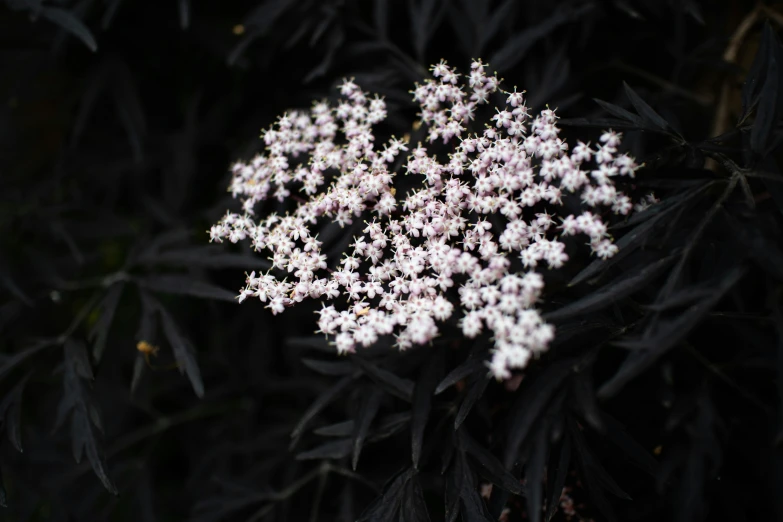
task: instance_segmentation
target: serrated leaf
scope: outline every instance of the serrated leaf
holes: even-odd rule
[[[408,482],[406,486],[403,500],[401,504],[401,521],[408,522],[430,522],[430,519],[423,493],[421,485],[417,477],[413,476]]]
[[[531,522],[540,522],[542,516],[543,488],[545,467],[549,454],[549,422],[545,421],[540,426],[535,441],[531,448],[531,455],[528,461],[525,474],[526,480],[526,497],[528,509],[528,517]]]
[[[374,388],[366,395],[358,412],[355,421],[355,428],[352,441],[352,469],[356,470],[360,454],[369,430],[370,426],[378,411],[383,394],[378,388]]]
[[[466,452],[480,464],[479,472],[483,477],[499,487],[514,494],[518,495],[522,495],[522,487],[519,480],[511,474],[493,454],[486,448],[482,445],[478,444],[474,439],[470,437],[464,429],[460,429],[458,432],[462,445]]]
[[[561,445],[555,474],[548,470],[548,476],[552,478],[552,485],[550,489],[545,518],[546,522],[550,522],[555,514],[560,504],[560,499],[565,486],[566,479],[568,474],[571,454],[571,442],[570,437],[566,437]]]
[[[433,392],[442,374],[443,362],[443,350],[437,350],[431,357],[416,383],[414,390],[412,406],[411,439],[411,457],[414,468],[418,469],[423,443],[424,433],[430,414]]]
[[[478,371],[485,370],[486,367],[481,359],[471,357],[455,368],[440,382],[435,390],[435,395],[438,395],[453,385]]]
[[[548,322],[558,321],[603,309],[632,294],[645,287],[651,279],[657,275],[677,258],[679,254],[673,254],[650,264],[632,273],[623,275],[602,287],[596,291],[561,308],[543,315],[543,319]]]
[[[77,341],[72,338],[68,338],[64,345],[64,351],[65,363],[73,368],[80,377],[90,380],[94,380],[91,363],[84,343]]]
[[[67,32],[77,37],[93,52],[97,52],[97,43],[92,33],[83,22],[69,11],[61,8],[45,6],[40,8],[40,16],[52,22],[60,27]]]
[[[780,113],[779,99],[780,93],[780,72],[779,53],[776,48],[772,48],[767,61],[767,71],[765,80],[760,92],[756,115],[751,131],[750,144],[753,152],[760,155],[764,154],[771,137],[773,126],[778,122]]]
[[[305,412],[294,429],[291,434],[292,442],[292,447],[301,436],[310,421],[319,413],[350,385],[351,385],[357,376],[355,375],[345,376],[326,391],[318,395],[318,397]]]
[[[571,371],[572,361],[564,360],[553,364],[522,391],[512,410],[513,419],[508,434],[508,440],[504,458],[504,466],[509,469],[517,458],[521,446],[527,437],[535,421],[539,417],[562,382]]]
[[[734,286],[745,273],[745,268],[741,266],[736,266],[727,272],[723,276],[714,286],[712,294],[689,308],[683,313],[672,319],[665,321],[660,321],[656,330],[640,339],[617,342],[616,345],[626,347],[633,350],[612,378],[602,385],[598,393],[598,398],[608,398],[615,394],[633,378],[646,369],[657,359],[687,336],[690,332],[723,296],[727,292]]]
[[[106,345],[110,327],[124,288],[124,283],[120,282],[112,285],[107,292],[100,304],[100,316],[98,320],[89,333],[89,338],[93,345],[92,355],[96,363],[100,361]]]
[[[413,394],[414,384],[411,380],[399,377],[392,372],[379,367],[373,362],[358,356],[352,354],[350,358],[364,373],[389,393],[411,403]]]
[[[592,99],[607,112],[614,116],[631,123],[636,126],[641,127],[643,126],[643,122],[640,117],[621,107],[601,100],[596,98]]]
[[[602,432],[604,428],[601,413],[596,400],[592,377],[589,369],[575,374],[571,381],[571,395],[573,399],[572,406],[585,420],[591,426],[597,431]]]
[[[468,385],[467,391],[460,405],[460,407],[455,417],[454,424],[454,430],[458,429],[462,424],[476,403],[483,395],[483,394],[492,378],[486,375],[479,375],[473,382]]]
[[[586,4],[572,8],[555,10],[552,16],[524,30],[518,34],[508,39],[505,44],[492,55],[488,62],[490,66],[500,72],[508,71],[514,67],[522,60],[533,45],[557,28],[566,23],[576,20],[593,9],[593,4]]]
[[[666,120],[653,110],[651,106],[644,101],[627,83],[623,82],[624,89],[626,94],[639,115],[646,121],[649,122],[659,129],[666,132],[671,131],[671,127]]]
[[[196,358],[195,350],[189,341],[181,335],[179,329],[173,319],[164,307],[159,306],[158,310],[161,316],[164,333],[170,344],[174,353],[175,358],[181,374],[186,374],[197,397],[202,398],[205,391],[203,382]]]
[[[224,289],[211,284],[191,277],[186,275],[172,274],[167,274],[163,275],[152,275],[141,278],[137,280],[140,285],[155,291],[164,293],[184,295],[195,297],[221,300],[232,302],[236,302],[237,295]]]
[[[7,393],[0,405],[0,419],[5,426],[7,437],[17,451],[23,452],[21,437],[21,405],[24,388],[33,372],[30,371]]]
[[[405,487],[410,479],[415,475],[415,470],[412,468],[406,468],[395,474],[387,483],[384,487],[382,493],[362,514],[356,522],[390,522],[395,521],[405,492]]]

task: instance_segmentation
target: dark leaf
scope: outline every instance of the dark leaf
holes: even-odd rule
[[[481,397],[486,389],[491,379],[488,375],[478,375],[468,387],[468,389],[460,405],[460,407],[455,417],[454,424],[454,430],[458,429],[464,421],[476,403]]]
[[[456,383],[477,372],[486,369],[486,367],[481,359],[472,357],[467,360],[455,368],[440,382],[435,390],[435,395],[438,395]]]
[[[173,319],[165,308],[159,305],[158,310],[161,316],[163,329],[165,334],[174,353],[180,372],[186,374],[197,397],[202,398],[204,394],[204,386],[196,358],[195,350],[188,339],[187,339],[180,334],[179,329]]]
[[[51,346],[51,344],[47,342],[41,341],[6,359],[5,359],[0,367],[0,380],[9,372],[29,357],[37,353],[47,347]]]
[[[251,28],[245,35],[233,49],[232,49],[227,58],[227,64],[230,66],[234,66],[244,53],[249,46],[262,35],[264,31],[259,28]]]
[[[503,46],[493,54],[489,60],[489,66],[500,72],[511,70],[522,60],[533,45],[563,24],[577,20],[593,9],[593,5],[588,3],[577,7],[567,8],[556,10],[553,15],[516,35],[509,38]]]
[[[443,350],[438,350],[432,354],[428,363],[420,375],[414,389],[412,408],[411,437],[411,457],[414,468],[418,469],[423,443],[424,433],[429,417],[434,389],[442,374],[443,362]]]
[[[370,426],[378,411],[383,394],[378,388],[373,387],[371,391],[365,395],[364,399],[356,417],[352,445],[352,469],[356,470],[360,454],[369,430]]]
[[[151,275],[138,279],[139,284],[145,287],[159,292],[185,295],[202,298],[222,300],[232,302],[236,302],[236,294],[206,282],[191,277],[186,275],[174,274],[167,274],[163,275]]]
[[[449,473],[446,479],[444,500],[445,502],[445,522],[454,522],[459,514],[460,500],[464,487],[464,482],[470,479],[470,471],[465,460],[465,455],[461,449],[456,451],[450,467]]]
[[[554,471],[548,470],[548,475],[552,481],[552,485],[550,489],[545,518],[546,522],[550,522],[555,514],[560,504],[560,499],[565,486],[566,478],[568,474],[571,454],[571,438],[566,436],[561,446],[557,466]]]
[[[605,308],[645,287],[651,279],[657,275],[679,256],[677,254],[673,254],[650,264],[632,273],[623,275],[594,292],[563,307],[552,312],[542,315],[546,322],[558,321]]]
[[[413,476],[407,483],[404,496],[402,503],[401,517],[401,521],[408,522],[430,522],[430,519],[423,493],[421,485],[417,477]]]
[[[79,38],[92,52],[97,52],[97,43],[91,32],[83,22],[68,10],[60,8],[47,6],[40,8],[40,15],[59,26],[64,30]]]
[[[623,82],[625,92],[639,115],[659,129],[667,132],[671,130],[671,128],[667,121],[663,118],[648,105],[627,83]]]
[[[601,412],[598,407],[590,367],[586,370],[576,373],[571,380],[571,393],[572,399],[571,403],[573,407],[593,428],[602,433],[604,428],[601,416]]]
[[[302,434],[310,421],[319,413],[350,385],[352,384],[356,377],[356,374],[344,377],[325,392],[321,394],[317,398],[306,411],[295,427],[291,434],[292,442],[292,447]]]
[[[374,27],[377,32],[378,38],[382,40],[387,39],[388,31],[389,0],[374,0],[374,7],[373,11]]]
[[[318,435],[325,436],[350,437],[354,430],[354,420],[349,420],[339,423],[333,424],[316,429],[314,433]]]
[[[571,371],[572,361],[564,360],[553,364],[543,373],[536,378],[519,396],[512,409],[513,421],[510,427],[504,459],[505,468],[510,468],[517,459],[520,447],[525,440],[533,425],[565,378]]]
[[[131,381],[130,390],[131,395],[134,394],[140,382],[145,370],[146,366],[146,362],[143,356],[139,354],[134,361],[134,365],[132,377]]]
[[[493,37],[499,32],[501,24],[508,21],[515,7],[520,6],[516,0],[506,0],[494,10],[486,23],[479,26],[479,34],[475,56],[481,56],[486,46]],[[480,4],[483,2],[477,2]]]
[[[392,414],[382,418],[379,421],[376,428],[372,431],[368,439],[368,442],[376,442],[392,436],[399,432],[410,422],[411,418],[410,412],[401,412],[403,413]]]
[[[8,439],[17,451],[23,452],[21,437],[21,405],[24,388],[33,372],[31,370],[7,393],[0,405],[0,418],[5,426]]]
[[[416,473],[412,467],[406,468],[395,474],[387,483],[384,487],[382,494],[363,512],[357,522],[396,522],[396,516],[398,512],[406,490],[406,485]]]
[[[139,164],[144,161],[144,142],[146,135],[146,119],[143,106],[133,74],[124,62],[113,62],[110,73],[113,80],[113,90],[116,109],[127,135],[130,146],[133,152],[134,161]]]
[[[351,360],[368,376],[374,381],[391,394],[411,403],[413,394],[414,384],[411,380],[399,377],[392,372],[383,369],[379,367],[373,362],[355,355],[351,355]]]
[[[727,292],[736,284],[745,272],[745,268],[741,266],[736,266],[723,275],[720,280],[716,282],[712,294],[690,307],[686,311],[674,318],[660,322],[656,330],[640,339],[619,342],[614,344],[634,349],[614,376],[600,388],[598,395],[601,398],[611,397],[633,378],[646,369],[663,354],[687,336],[690,332],[723,296]]]
[[[531,448],[532,453],[527,464],[525,474],[526,479],[525,481],[526,495],[528,510],[528,517],[531,522],[540,522],[542,514],[543,490],[545,466],[549,456],[549,422],[543,421],[540,426],[535,441]]]
[[[322,444],[313,449],[297,454],[296,459],[301,460],[326,459],[340,459],[346,457],[351,454],[353,443],[352,439],[346,438]]]
[[[331,66],[337,52],[343,44],[345,40],[344,30],[338,26],[329,33],[326,45],[326,53],[319,64],[308,73],[302,81],[306,84],[313,80],[324,76]]]
[[[355,370],[353,365],[349,361],[319,360],[307,358],[303,358],[302,361],[304,365],[320,374],[330,376],[342,376],[352,374]]]
[[[107,292],[100,304],[100,316],[98,320],[90,331],[89,338],[93,344],[92,354],[96,363],[100,361],[105,347],[112,321],[114,316],[124,287],[124,283],[120,282],[112,285]]]
[[[522,487],[519,480],[511,474],[493,454],[486,448],[475,441],[466,433],[464,429],[460,429],[458,432],[462,445],[466,452],[480,464],[479,472],[483,477],[499,487],[514,494],[518,495],[522,495]]]
[[[750,113],[757,105],[759,101],[759,94],[764,85],[768,68],[769,58],[773,51],[773,47],[777,45],[777,41],[774,30],[771,26],[769,22],[765,22],[762,34],[762,38],[750,69],[745,78],[742,91],[742,111],[739,120],[740,123],[744,122]]]
[[[72,338],[66,340],[64,347],[64,355],[66,364],[74,369],[78,376],[90,380],[94,380],[92,369],[88,354],[84,343],[77,341]]]
[[[619,106],[594,98],[594,101],[606,111],[612,115],[628,122],[638,127],[643,127],[643,120],[638,116]]]

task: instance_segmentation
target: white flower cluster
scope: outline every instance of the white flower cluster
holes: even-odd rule
[[[599,214],[603,207],[617,214],[629,214],[633,202],[614,187],[613,177],[633,176],[638,167],[632,158],[617,151],[621,135],[608,130],[595,147],[579,141],[572,151],[560,137],[555,112],[547,108],[531,120],[522,92],[505,92],[506,103],[479,134],[466,134],[478,108],[500,90],[497,75],[489,76],[480,60],[473,63],[466,85],[460,85],[460,75],[442,61],[431,69],[434,77],[413,90],[431,148],[442,148],[436,140],[452,146],[447,158],[418,143],[411,151],[406,141],[393,138],[378,148],[371,128],[386,118],[385,100],[369,96],[349,79],[340,86],[342,101],[334,107],[318,101],[309,112],[286,113],[263,136],[267,153],[234,165],[230,191],[244,202],[244,215],[229,213],[209,231],[213,241],[250,239],[255,250],[271,252],[272,268],[267,274],[250,273],[238,299],[259,298],[275,315],[298,301],[321,298],[334,303],[321,308],[318,331],[332,337],[340,354],[371,345],[381,336],[394,334],[400,350],[427,343],[439,334],[438,324],[457,314],[464,335],[473,338],[488,329],[494,340],[490,370],[499,379],[509,378],[511,369],[525,367],[530,357],[547,349],[555,329],[544,322],[535,307],[544,287],[542,275],[533,270],[541,264],[557,269],[569,260],[559,236],[586,235],[594,254],[607,259],[617,251]],[[348,224],[362,216],[365,225],[336,269],[329,268],[314,229],[320,220]],[[402,165],[406,175],[424,178],[419,187],[401,198],[393,186],[396,173],[392,165],[403,152],[409,152]],[[596,210],[563,217],[557,227],[554,212],[564,195],[578,192],[584,205]],[[270,197],[298,202],[294,211],[254,218],[254,207]],[[292,196],[290,189],[297,186],[308,197]]]

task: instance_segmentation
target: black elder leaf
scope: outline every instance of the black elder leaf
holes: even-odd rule
[[[594,98],[594,101],[607,112],[614,116],[630,123],[639,128],[644,127],[642,118],[619,106]]]
[[[663,258],[635,271],[621,276],[592,293],[552,312],[547,313],[542,316],[547,322],[563,320],[602,309],[617,303],[621,299],[633,294],[647,285],[651,279],[658,275],[679,256],[675,254]]]
[[[401,521],[408,522],[430,522],[430,518],[424,498],[422,488],[417,476],[413,476],[408,482],[405,489],[404,498],[402,502],[401,517]]]
[[[7,436],[9,440],[17,451],[23,452],[21,437],[21,407],[23,392],[28,380],[32,374],[32,371],[26,374],[6,395],[0,405],[0,420],[5,425]]]
[[[143,355],[139,353],[134,362],[133,370],[130,387],[130,392],[132,396],[138,387],[141,381],[144,371],[147,366],[146,360]]]
[[[513,419],[508,434],[507,445],[504,457],[505,468],[510,468],[517,459],[520,447],[527,437],[537,418],[543,413],[546,406],[550,401],[562,382],[571,371],[572,361],[566,360],[552,364],[530,384],[525,387],[512,408]]]
[[[454,424],[454,430],[458,429],[467,417],[477,402],[483,395],[492,377],[485,374],[477,376],[472,382],[468,384],[467,391],[460,405],[460,407],[455,417]]]
[[[66,340],[64,347],[64,356],[67,365],[75,370],[78,376],[90,380],[94,380],[92,368],[86,348],[84,344],[72,338]]]
[[[361,515],[357,522],[396,522],[396,517],[405,493],[407,484],[416,473],[412,467],[410,468],[405,468],[394,475],[387,483],[384,487],[381,496],[376,499]]]
[[[543,510],[542,509],[543,486],[545,477],[545,469],[549,454],[549,422],[545,421],[540,423],[537,435],[531,449],[531,454],[525,470],[525,485],[528,517],[531,522],[540,522]]]
[[[593,5],[589,3],[579,6],[555,10],[553,15],[513,36],[507,40],[505,44],[492,55],[488,62],[491,68],[501,72],[510,70],[524,58],[530,48],[540,40],[562,25],[577,20],[593,9]]]
[[[310,450],[299,453],[296,457],[297,460],[330,459],[340,459],[346,457],[352,453],[353,441],[350,437],[322,444]]]
[[[779,400],[781,411],[780,417],[783,419],[783,314],[780,303],[781,292],[778,290],[775,295],[779,298],[774,301],[772,312],[772,317],[774,321],[777,337],[777,374],[778,372],[777,384]],[[774,443],[779,446],[783,443],[783,421],[780,426]]]
[[[221,251],[210,246],[197,246],[159,252],[154,252],[144,257],[141,261],[146,264],[160,264],[181,267],[229,268],[268,269],[271,265],[270,261],[246,254],[239,254]]]
[[[351,374],[356,371],[353,365],[347,361],[319,360],[308,358],[303,358],[302,361],[305,366],[320,374],[330,376],[342,376]]]
[[[147,126],[144,108],[136,83],[136,79],[126,63],[120,61],[116,61],[111,64],[110,74],[113,81],[113,90],[115,106],[121,122],[124,128],[136,163],[141,164],[144,160],[144,147],[147,131]]]
[[[76,16],[71,12],[65,9],[45,6],[40,8],[40,16],[48,20],[61,27],[62,29],[78,38],[93,52],[97,51],[97,43],[92,33],[86,25]]]
[[[711,294],[690,307],[685,311],[674,318],[658,321],[656,331],[647,333],[641,338],[618,342],[614,344],[632,349],[632,351],[612,378],[601,386],[598,395],[601,398],[611,397],[633,378],[646,369],[657,359],[687,336],[690,332],[714,306],[739,280],[746,271],[744,266],[736,266],[724,274],[714,286]]]
[[[760,91],[756,113],[756,117],[751,130],[750,145],[753,152],[759,155],[766,155],[768,144],[771,140],[773,127],[780,121],[781,107],[780,91],[781,59],[780,45],[776,40],[770,48],[766,66],[766,76]]]
[[[442,374],[443,362],[443,350],[437,350],[432,355],[428,363],[421,373],[415,385],[412,406],[411,437],[411,457],[414,468],[418,469],[422,448],[425,428],[430,414],[433,392]]]
[[[352,443],[352,469],[356,470],[360,454],[369,430],[370,426],[378,411],[383,394],[378,388],[373,387],[371,391],[365,395],[356,417]]]
[[[331,66],[337,52],[343,44],[345,40],[345,34],[343,28],[339,26],[333,29],[328,35],[326,43],[326,52],[319,65],[312,69],[303,79],[303,83],[307,84],[313,80],[324,76]]]
[[[368,439],[368,442],[376,442],[392,436],[401,431],[411,420],[411,412],[400,412],[402,413],[391,414],[381,418],[377,423],[376,427],[371,433]]]
[[[551,467],[547,471],[547,475],[551,485],[549,487],[549,496],[546,509],[545,521],[550,522],[554,516],[560,504],[560,500],[565,484],[569,469],[571,454],[571,441],[570,437],[565,437],[561,445],[556,466],[553,473]]]
[[[413,46],[415,50],[417,59],[420,63],[424,63],[425,59],[425,51],[428,43],[431,37],[439,27],[446,9],[449,3],[441,0],[408,0],[408,9],[411,22],[411,30],[413,37]]]
[[[89,338],[93,345],[92,355],[96,363],[100,361],[105,347],[109,332],[124,286],[124,282],[119,282],[110,286],[110,287],[100,304],[100,316],[98,320],[90,331]]]
[[[768,21],[764,25],[761,41],[750,69],[746,75],[742,90],[742,111],[739,120],[740,123],[744,122],[753,109],[758,105],[760,92],[764,86],[768,70],[769,59],[773,52],[773,48],[778,44],[776,35],[774,30]]]
[[[483,370],[486,371],[486,367],[481,359],[472,357],[456,367],[440,382],[435,390],[435,395],[439,394],[458,382],[475,373]]]
[[[381,368],[371,361],[355,355],[351,355],[351,359],[361,370],[381,387],[391,394],[411,403],[413,394],[414,384],[410,379],[403,378],[396,375],[392,372]]]
[[[311,420],[335,399],[346,389],[352,384],[356,377],[355,375],[351,375],[343,377],[326,391],[318,395],[318,397],[304,413],[291,434],[292,441],[291,446],[293,447],[301,436],[304,431]]]
[[[184,274],[163,274],[161,275],[151,275],[137,279],[138,283],[142,286],[158,292],[185,295],[195,297],[220,300],[232,302],[236,302],[237,295],[233,292],[224,289]]]
[[[321,436],[342,437],[350,437],[354,430],[354,421],[352,420],[345,421],[325,426],[314,430],[314,433]]]
[[[467,433],[463,428],[457,431],[462,445],[467,454],[477,461],[480,466],[477,470],[479,474],[497,486],[516,495],[522,495],[522,487],[519,480],[509,471],[505,468],[498,458],[493,455],[487,448],[479,444],[471,437]]]
[[[248,30],[240,41],[236,44],[227,57],[226,62],[229,66],[236,66],[244,53],[250,45],[263,35],[264,31],[263,29],[253,27]]]
[[[196,354],[194,348],[188,339],[181,335],[178,327],[168,312],[164,307],[160,306],[158,308],[162,321],[163,330],[172,348],[178,366],[181,374],[186,374],[197,397],[202,398],[204,394],[204,386],[199,367],[196,358]]]
[[[8,373],[28,358],[51,345],[51,344],[45,341],[41,341],[30,346],[8,358],[3,361],[0,367],[0,380]]]
[[[633,90],[627,83],[623,82],[625,92],[639,115],[646,121],[650,123],[662,131],[667,132],[671,132],[672,130],[668,122],[662,117]]]
[[[680,207],[689,201],[701,192],[714,185],[717,182],[711,181],[707,182],[697,181],[695,185],[687,190],[666,198],[640,212],[635,212],[629,219],[622,223],[613,226],[612,229],[623,228],[635,225],[644,221],[661,213],[670,211],[674,207]]]
[[[64,392],[59,406],[55,429],[61,425],[66,416],[70,414],[71,422],[71,440],[74,457],[78,464],[85,452],[94,471],[106,489],[115,495],[119,494],[116,487],[108,476],[106,463],[98,445],[98,441],[94,431],[93,424],[97,419],[97,412],[80,378],[85,373],[78,356],[74,357],[74,348],[66,349],[63,365],[64,370],[63,377]],[[82,347],[86,358],[86,348]]]
[[[602,432],[604,428],[600,411],[596,399],[592,376],[589,369],[576,373],[570,382],[571,386],[570,390],[572,399],[570,403],[573,409],[591,426],[597,431]]]
[[[464,488],[463,484],[470,472],[467,465],[463,451],[460,449],[455,452],[446,480],[444,492],[445,512],[445,522],[454,522],[459,514],[460,508],[460,499]]]
[[[507,0],[494,9],[485,24],[478,25],[479,34],[478,35],[477,47],[474,54],[476,56],[481,56],[486,46],[492,38],[496,36],[499,31],[502,24],[508,21],[514,9],[520,4],[515,0]],[[473,4],[484,4],[481,2],[467,2]]]

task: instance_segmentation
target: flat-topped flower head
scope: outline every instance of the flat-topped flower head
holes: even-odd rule
[[[593,255],[605,259],[618,253],[602,217],[611,214],[627,215],[635,206],[614,184],[617,179],[634,176],[639,167],[631,157],[618,152],[622,135],[610,130],[602,134],[597,145],[579,141],[571,148],[560,136],[557,113],[549,108],[531,116],[522,91],[501,91],[501,80],[478,59],[464,78],[443,60],[431,67],[432,76],[410,91],[419,109],[417,125],[426,126],[425,141],[412,143],[403,138],[377,139],[373,128],[388,116],[384,99],[365,92],[350,78],[339,84],[340,102],[317,101],[309,111],[288,111],[262,134],[266,151],[248,162],[234,162],[229,192],[243,203],[243,214],[228,213],[209,230],[210,241],[250,241],[254,249],[270,257],[273,268],[264,274],[249,273],[238,300],[257,298],[275,315],[306,299],[322,300],[317,332],[327,336],[341,355],[371,346],[384,336],[394,336],[398,350],[431,343],[450,322],[468,339],[487,333],[494,343],[488,369],[497,379],[505,379],[547,350],[557,332],[544,322],[536,307],[545,288],[540,270],[560,269],[571,259],[562,238],[583,235]],[[359,222],[343,255],[329,259],[319,238],[319,226],[330,223],[346,226]],[[255,214],[259,204],[270,199],[289,204],[287,213]],[[587,207],[578,214],[562,214],[563,198],[573,198]],[[487,121],[476,121],[477,106],[498,102]],[[640,210],[658,201],[650,194],[635,207]],[[405,191],[394,186],[399,177],[405,177]]]

